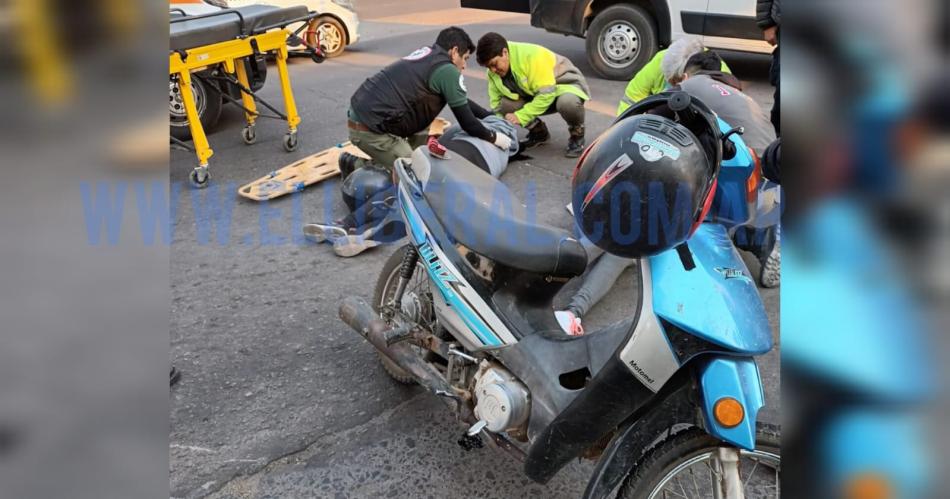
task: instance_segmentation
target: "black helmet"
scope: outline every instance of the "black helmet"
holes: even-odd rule
[[[676,90],[645,99],[624,113],[588,147],[579,160],[572,179],[574,220],[588,239],[609,253],[629,258],[653,255],[678,245],[686,240],[703,220],[712,200],[722,155],[722,137],[715,114],[698,100]]]
[[[385,169],[373,164],[369,164],[361,168],[356,169],[345,178],[341,185],[342,197],[352,213],[380,192],[386,191],[394,186],[390,172]]]

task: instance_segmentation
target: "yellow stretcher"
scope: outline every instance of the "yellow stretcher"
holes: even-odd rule
[[[241,101],[238,105],[245,110],[246,125],[242,133],[245,142],[251,144],[256,140],[255,123],[259,117],[271,117],[258,112],[257,101],[287,122],[288,130],[283,140],[284,148],[289,152],[296,149],[298,125],[301,121],[296,108],[286,62],[288,55],[288,37],[297,37],[285,27],[300,22],[306,23],[318,14],[303,7],[282,8],[260,5],[252,5],[235,9],[226,9],[208,14],[193,16],[172,15],[170,23],[170,50],[169,69],[170,77],[177,82],[185,110],[198,163],[190,175],[192,185],[199,188],[207,186],[210,178],[207,161],[214,155],[202,126],[192,90],[192,78],[202,78],[192,73],[216,66],[220,69],[219,74],[232,85],[240,89]],[[265,53],[275,54],[286,114],[282,113],[255,95],[249,80],[245,59],[259,56]],[[311,55],[316,62],[322,62],[322,54],[319,48],[310,47]],[[225,91],[222,95],[225,99],[231,99]]]

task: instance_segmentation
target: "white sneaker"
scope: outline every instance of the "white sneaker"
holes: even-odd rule
[[[351,235],[347,235],[333,240],[333,248],[336,255],[345,258],[356,256],[366,250],[380,245],[381,243],[372,238],[379,226],[375,226],[359,234]]]
[[[321,243],[325,241],[333,242],[337,239],[347,236],[347,231],[343,228],[335,225],[327,224],[307,224],[303,226],[303,234],[307,240],[317,243]]]
[[[580,336],[584,334],[584,330],[580,318],[575,316],[573,312],[565,310],[563,311],[555,311],[555,316],[559,324],[566,334],[573,336]]]

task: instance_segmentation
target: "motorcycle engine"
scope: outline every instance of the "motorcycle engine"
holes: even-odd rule
[[[505,431],[518,429],[526,423],[530,412],[530,395],[528,389],[509,372],[498,364],[483,361],[475,377],[475,388],[474,393],[476,401],[474,412],[477,418],[486,422],[488,430],[496,433]]]

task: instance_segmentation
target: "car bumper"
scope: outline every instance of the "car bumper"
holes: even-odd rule
[[[360,23],[357,15],[353,12],[343,9],[339,12],[333,12],[333,14],[340,18],[342,22],[343,22],[348,33],[348,45],[355,44],[360,39],[359,27]]]

